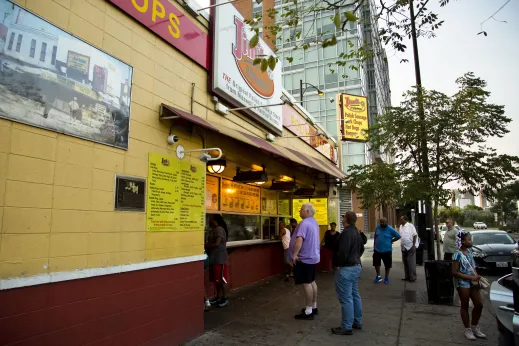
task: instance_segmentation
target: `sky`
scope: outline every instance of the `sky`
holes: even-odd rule
[[[503,23],[490,19],[483,24],[483,29],[488,33],[487,37],[478,34],[481,30],[480,24],[500,8],[507,0],[451,0],[448,6],[442,8],[437,4],[439,0],[432,0],[428,8],[438,14],[440,19],[446,21],[437,32],[437,37],[430,39],[420,37],[418,42],[422,81],[423,86],[428,89],[433,89],[452,96],[457,90],[455,80],[467,72],[473,72],[488,83],[487,90],[491,92],[489,102],[505,106],[505,115],[513,119],[508,128],[510,132],[502,138],[492,138],[487,144],[497,149],[498,153],[519,156],[519,0],[511,0],[494,18],[508,23]],[[411,42],[406,42],[408,52],[395,54],[391,47],[386,47],[388,56],[390,80],[392,95],[392,105],[398,105],[403,99],[401,94],[415,84],[415,78]],[[410,63],[400,63],[400,59],[408,59]]]

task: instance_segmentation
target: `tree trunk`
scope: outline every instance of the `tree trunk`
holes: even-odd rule
[[[434,231],[436,235],[436,249],[437,259],[440,260],[442,259],[440,245],[440,234],[438,224],[438,201],[435,201],[433,212],[434,227]]]

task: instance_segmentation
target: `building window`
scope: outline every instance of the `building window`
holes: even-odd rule
[[[40,56],[40,60],[41,62],[45,62],[46,55],[47,43],[43,42],[41,48]]]
[[[22,40],[23,39],[23,35],[19,34],[17,40],[16,48],[16,52],[20,52]]]
[[[15,33],[11,33],[8,46],[8,50],[12,50],[13,45],[15,36]]]
[[[53,46],[52,56],[51,63],[53,65],[55,65],[56,61],[57,50],[57,46]]]
[[[32,58],[36,57],[35,56],[36,40],[34,39],[31,40],[30,53],[30,57]]]

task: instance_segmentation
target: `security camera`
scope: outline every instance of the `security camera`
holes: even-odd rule
[[[335,98],[334,97],[330,97],[329,100],[330,103],[334,103],[335,102]]]
[[[211,155],[208,154],[208,153],[204,153],[199,156],[199,160],[205,163],[206,163],[212,159]]]
[[[177,143],[179,141],[179,137],[175,135],[171,134],[172,135],[169,135],[167,139],[169,145],[170,143],[171,145]]]

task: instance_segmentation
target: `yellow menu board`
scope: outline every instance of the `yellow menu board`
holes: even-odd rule
[[[206,205],[205,203],[206,210],[210,210],[217,211],[219,207],[218,205],[219,199],[218,201],[219,191],[219,178],[212,176],[207,176],[206,179]]]
[[[193,163],[149,152],[147,208],[147,231],[200,231],[204,229],[205,213],[205,168],[203,164]]]
[[[338,211],[338,199],[330,199],[328,203],[328,219],[329,223],[335,222],[336,223],[340,226],[340,225],[337,219]]]
[[[240,183],[234,182],[230,180],[222,179],[221,198],[221,210],[224,211],[250,213],[255,213],[259,214],[260,210],[260,188]]]
[[[320,226],[321,225],[327,225],[328,223],[328,202],[327,198],[312,198],[314,199],[310,199],[310,201],[314,206],[316,210],[314,217]]]
[[[293,204],[292,208],[293,214],[292,212],[293,218],[295,218],[299,223],[302,219],[300,217],[300,210],[303,204],[309,202],[309,199],[307,198],[305,199],[293,199]]]
[[[290,200],[288,199],[279,199],[278,202],[278,215],[290,215]]]
[[[261,208],[262,214],[275,215],[277,214],[277,192],[264,189],[262,191],[261,204]]]

